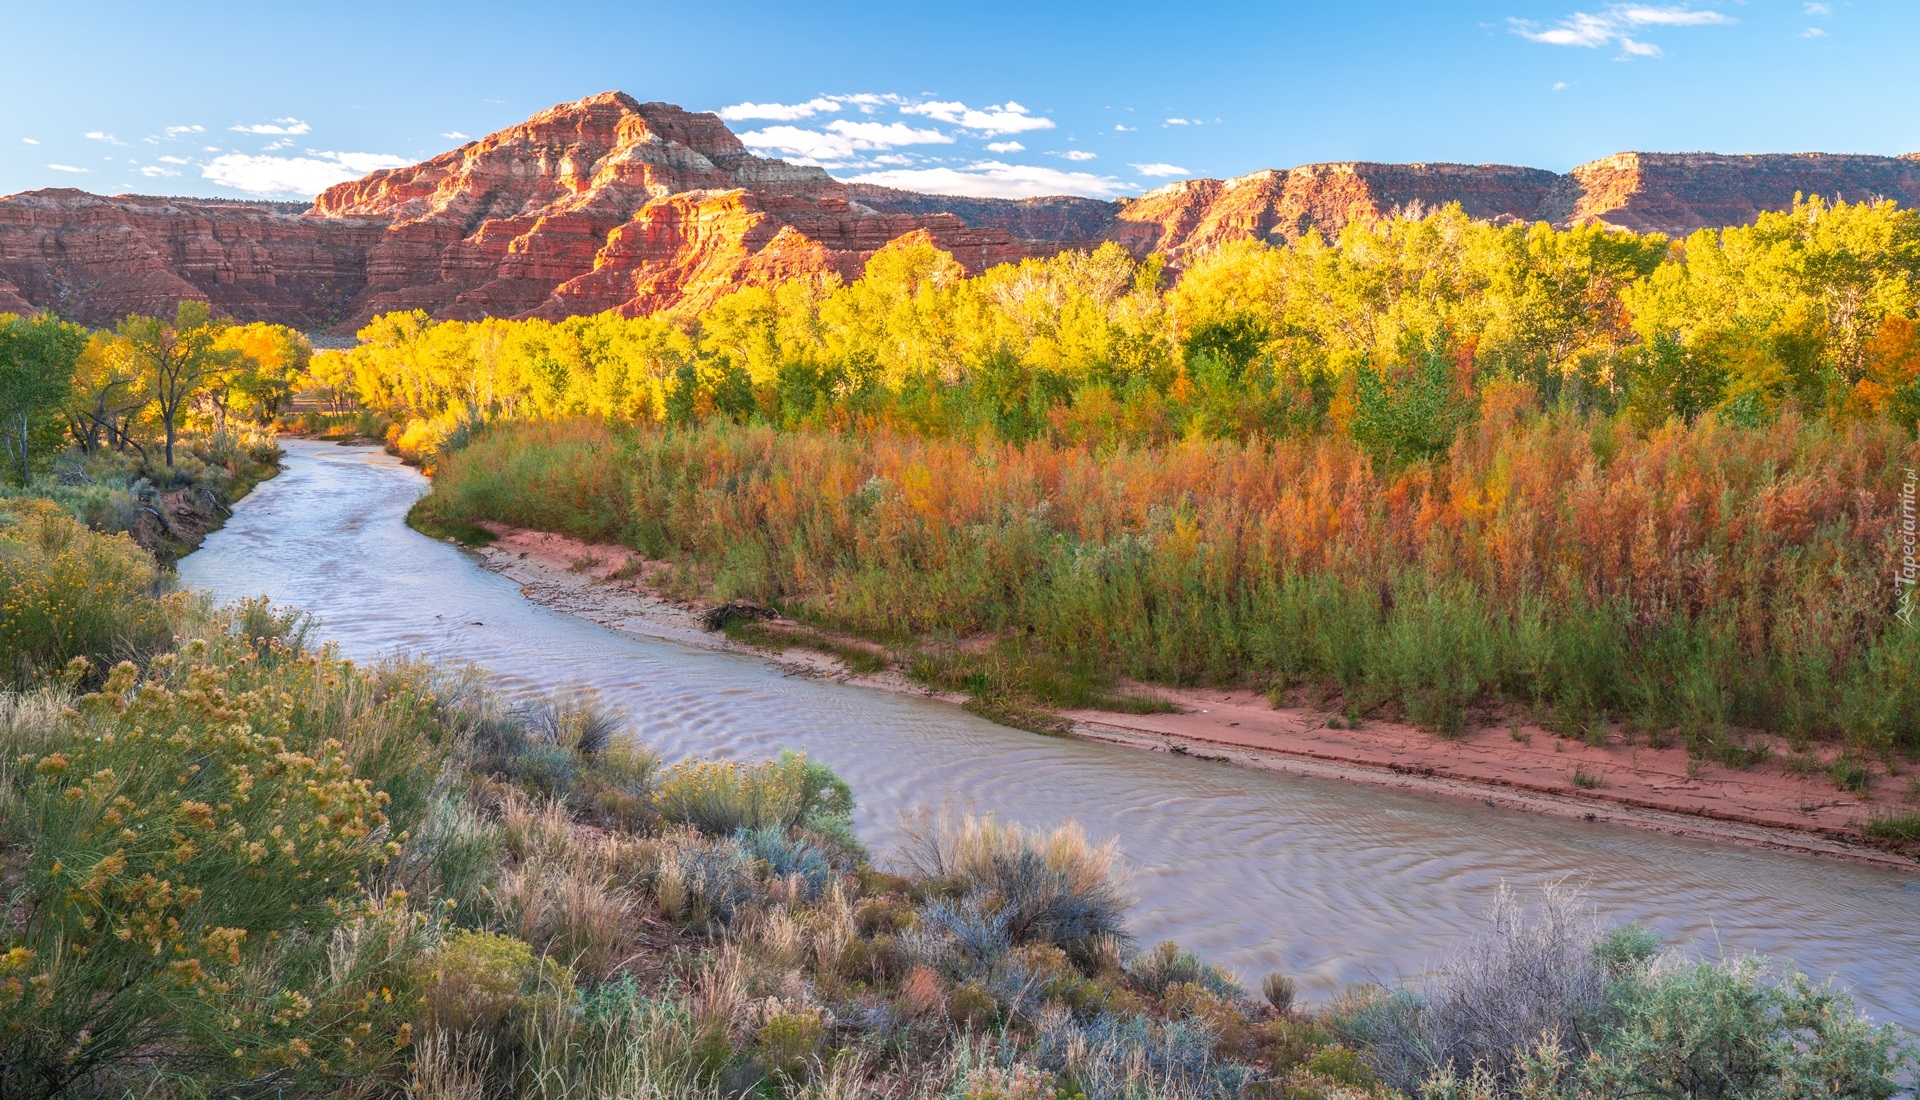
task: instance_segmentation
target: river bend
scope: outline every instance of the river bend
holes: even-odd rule
[[[788,675],[759,659],[615,631],[535,605],[469,553],[406,528],[403,514],[428,483],[377,449],[288,440],[286,469],[239,504],[231,521],[179,565],[182,582],[226,600],[262,595],[316,615],[321,635],[358,660],[401,654],[478,663],[511,692],[587,684],[628,713],[638,733],[671,758],[699,754],[748,759],[795,747],[829,763],[855,787],[860,834],[881,853],[896,835],[902,810],[953,802],[1039,826],[1076,818],[1093,838],[1118,837],[1133,869],[1134,931],[1145,945],[1170,937],[1255,982],[1271,969],[1296,975],[1305,996],[1327,997],[1347,983],[1413,974],[1478,922],[1502,880],[1524,887],[1572,875],[1608,917],[1641,920],[1704,951],[1763,952],[1849,986],[1867,1011],[1920,1031],[1920,875],[1488,808],[1473,802],[1243,769],[1180,757],[1034,735],[994,725],[943,703]]]

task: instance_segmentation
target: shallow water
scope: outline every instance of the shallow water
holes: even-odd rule
[[[422,476],[373,449],[290,441],[285,474],[260,486],[180,569],[182,581],[225,600],[262,595],[316,614],[322,635],[356,659],[406,654],[477,662],[512,690],[589,684],[629,714],[640,735],[668,754],[759,758],[791,746],[829,763],[854,785],[861,836],[882,852],[897,833],[900,811],[952,802],[1041,826],[1076,818],[1093,838],[1117,837],[1133,868],[1134,932],[1146,944],[1170,937],[1255,981],[1271,969],[1296,975],[1306,996],[1325,997],[1348,983],[1414,974],[1480,920],[1502,880],[1524,888],[1571,875],[1609,918],[1638,919],[1702,951],[1762,952],[1848,986],[1872,1014],[1920,1031],[1920,875],[1487,808],[1472,802],[1240,769],[1227,765],[1028,734],[988,723],[947,704],[785,675],[760,659],[628,635],[534,605],[470,554],[407,529],[403,513],[427,487]]]

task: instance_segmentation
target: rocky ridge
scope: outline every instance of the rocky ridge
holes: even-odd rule
[[[1239,239],[1290,241],[1313,229],[1332,235],[1353,220],[1456,202],[1477,219],[1603,224],[1673,234],[1752,221],[1760,211],[1788,207],[1796,192],[1920,203],[1920,156],[1617,154],[1562,173],[1502,165],[1336,163],[1174,183],[1129,200],[955,198],[841,183],[820,169],[754,156],[718,117],[609,92],[546,110],[521,123],[416,165],[383,171],[329,189],[308,205],[40,190],[0,198],[0,312],[49,308],[100,325],[131,312],[162,313],[184,298],[206,299],[227,315],[346,333],[383,311],[420,308],[439,318],[559,317],[612,310],[629,315],[705,305],[734,288],[816,271],[854,277],[874,251],[907,234],[921,234],[975,272],[1000,263],[1113,241],[1139,257],[1158,250],[1176,267],[1196,251]]]

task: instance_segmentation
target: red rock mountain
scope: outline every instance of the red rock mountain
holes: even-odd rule
[[[1177,265],[1196,250],[1238,239],[1292,240],[1313,227],[1325,232],[1399,208],[1459,202],[1475,218],[1609,224],[1672,233],[1752,221],[1759,211],[1787,207],[1797,192],[1920,203],[1920,156],[1617,154],[1566,173],[1497,165],[1339,163],[1175,183],[1130,200],[953,198],[839,183],[822,170],[753,156],[718,118],[613,92],[566,104],[431,160],[329,188],[310,205],[118,196],[55,188],[0,198],[0,312],[47,308],[96,324],[199,297],[231,316],[348,332],[381,311],[420,308],[438,317],[563,316],[611,310],[632,314],[707,303],[734,287],[819,270],[855,276],[871,253],[903,235],[919,232],[974,272],[1002,262],[1115,240],[1138,256],[1161,250]]]

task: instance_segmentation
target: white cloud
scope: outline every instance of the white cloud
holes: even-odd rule
[[[91,171],[89,169],[68,165],[53,163],[48,163],[47,168],[58,171],[70,173],[86,173]]]
[[[1734,19],[1712,10],[1693,10],[1684,6],[1670,7],[1658,7],[1631,5],[1610,9],[1630,24],[1636,26],[1680,26],[1725,25],[1733,23]]]
[[[1659,45],[1632,37],[1644,28],[1687,27],[1733,24],[1736,20],[1715,10],[1691,8],[1687,6],[1657,6],[1641,4],[1610,4],[1598,14],[1577,11],[1551,27],[1543,28],[1529,20],[1510,18],[1508,22],[1512,32],[1531,41],[1551,45],[1584,48],[1597,48],[1609,45],[1617,46],[1622,57],[1661,57]]]
[[[220,147],[208,145],[203,146],[203,151],[217,153],[222,151]]]
[[[1001,154],[1025,151],[1025,146],[1017,141],[989,142],[985,147],[988,151]]]
[[[901,113],[925,116],[991,137],[1054,128],[1056,124],[1050,119],[1031,115],[1027,108],[1009,99],[1006,103],[979,109],[968,108],[964,103],[941,101],[902,104],[900,108]]]
[[[1097,154],[1084,150],[1069,150],[1064,152],[1054,152],[1050,151],[1048,155],[1058,156],[1070,161],[1081,162],[1097,159]]]
[[[1026,198],[1063,194],[1102,198],[1111,197],[1127,190],[1121,182],[1110,177],[1035,166],[1013,165],[998,161],[981,161],[962,169],[946,168],[906,169],[872,172],[852,177],[851,181],[934,194],[1006,198]]]
[[[1187,169],[1176,165],[1162,162],[1152,163],[1134,163],[1130,165],[1141,175],[1152,177],[1168,177],[1187,176],[1191,174]]]
[[[880,94],[863,93],[850,95],[827,97],[836,101],[854,105],[864,113],[871,113],[881,106],[891,104],[898,105],[906,102],[905,98],[894,93]]]
[[[148,178],[169,177],[180,175],[177,169],[155,166],[145,166],[138,169],[141,175]]]
[[[470,136],[456,130],[454,131],[444,132],[440,136],[447,139],[465,142],[472,140]]]
[[[256,195],[287,195],[312,196],[334,184],[356,179],[376,170],[406,166],[409,162],[403,158],[384,154],[352,152],[312,152],[306,157],[281,157],[229,154],[215,158],[203,168],[202,177],[218,184]]]
[[[1555,83],[1551,86],[1551,90],[1557,92],[1565,90],[1571,86],[1568,82],[1560,81]]]
[[[1132,127],[1121,124],[1117,124],[1114,128],[1115,132],[1137,132],[1138,127]]]
[[[857,122],[837,118],[823,131],[791,126],[774,126],[740,135],[741,141],[750,148],[787,154],[806,162],[821,164],[840,164],[857,160],[862,152],[882,151],[905,145],[954,143],[952,137],[938,130],[914,128],[901,123]]]
[[[856,158],[857,154],[852,141],[841,135],[790,126],[774,126],[758,131],[752,131],[739,135],[744,145],[757,151],[778,153],[810,163],[835,162]]]
[[[721,108],[717,113],[724,120],[757,120],[790,121],[808,118],[823,112],[837,112],[842,109],[842,103],[835,97],[818,97],[806,102],[793,104],[744,102]]]
[[[1813,16],[1827,16],[1831,14],[1831,5],[1823,2],[1806,2],[1804,6],[1804,13]]]
[[[952,144],[954,138],[938,130],[913,128],[902,123],[854,122],[846,120],[835,120],[827,125],[827,129],[854,141],[859,148],[889,148],[902,145],[927,144]]]
[[[1818,38],[1823,38],[1827,36],[1827,32],[1823,29],[1816,27],[1808,27],[1800,33],[1799,37],[1811,39]]]
[[[39,145],[40,143],[37,139],[29,138],[23,138],[21,139],[24,144],[35,145]]]
[[[851,106],[866,114],[872,114],[881,106],[905,104],[908,100],[897,94],[858,93],[843,95],[823,95],[804,102],[790,104],[745,102],[721,108],[716,114],[728,121],[751,120],[796,121],[824,113],[837,113],[847,106]]]
[[[279,118],[269,123],[250,125],[233,125],[229,131],[262,135],[305,135],[312,129],[308,123],[294,118]]]
[[[1181,117],[1170,117],[1165,120],[1165,125],[1172,126],[1185,126],[1199,124],[1191,120]]]
[[[165,163],[177,165],[185,165],[190,163],[187,159],[169,155],[163,155],[157,159]]]
[[[181,125],[164,127],[163,133],[168,138],[176,138],[188,134],[205,133],[205,126],[197,125]]]
[[[105,142],[112,145],[123,146],[127,144],[116,138],[113,134],[97,130],[88,132],[83,135],[87,139]]]

